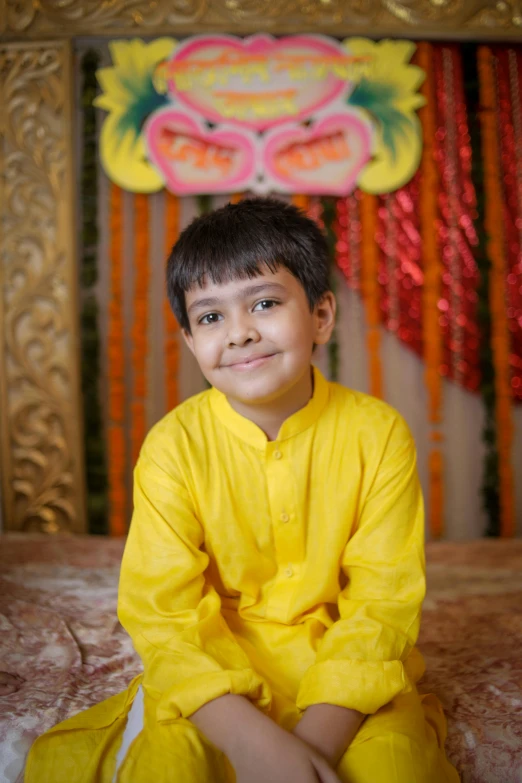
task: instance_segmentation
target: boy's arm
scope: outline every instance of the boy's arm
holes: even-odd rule
[[[334,705],[347,709],[348,713],[339,712],[346,733],[339,727],[337,751],[333,739],[331,752],[334,756],[345,740],[347,746],[358,729],[352,734],[360,716],[374,713],[400,693],[408,692],[412,688],[403,664],[418,638],[422,603],[425,593],[424,534],[423,502],[417,475],[415,447],[407,426],[398,415],[390,430],[387,443],[361,510],[355,531],[346,545],[340,565],[347,581],[338,598],[339,618],[326,632],[318,648],[316,660],[303,677],[297,697],[297,706],[305,712],[301,730],[310,738],[324,720],[324,736],[329,732],[334,713],[328,709],[320,713],[314,705]],[[324,748],[331,741],[324,739]]]
[[[208,555],[203,551],[204,532],[194,512],[192,501],[172,457],[159,441],[149,448],[146,441],[135,470],[134,497],[134,512],[121,567],[118,601],[118,614],[120,621],[131,637],[144,666],[143,688],[158,701],[157,714],[159,722],[188,717],[206,703],[228,693],[236,693],[251,699],[262,709],[269,708],[271,696],[268,684],[253,668],[246,654],[238,644],[221,613],[221,600],[215,589],[206,583],[204,573],[208,564]]]
[[[357,733],[366,716],[358,711],[329,704],[317,704],[309,706],[294,730],[294,734],[307,743],[310,747],[314,748],[326,759],[334,770],[344,753]]]

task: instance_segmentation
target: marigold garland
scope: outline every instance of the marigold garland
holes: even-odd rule
[[[494,56],[488,47],[480,47],[478,53],[478,66],[480,81],[482,140],[486,194],[485,223],[488,234],[488,248],[491,261],[490,290],[490,307],[492,323],[492,345],[495,379],[497,442],[499,459],[500,511],[501,536],[513,536],[515,531],[513,480],[511,457],[513,434],[509,357],[509,334],[507,320],[505,280],[506,266],[503,229],[503,196],[500,178],[500,148],[497,121],[497,107],[495,64]]]
[[[179,390],[178,383],[180,354],[179,335],[179,326],[167,297],[165,295],[164,305],[165,350],[166,368],[165,378],[166,386],[166,397],[167,409],[171,410],[179,404]],[[168,191],[165,191],[165,256],[169,255],[179,235],[179,209],[180,205],[178,197]]]
[[[434,157],[434,142],[436,129],[435,94],[431,65],[432,61],[432,45],[422,42],[417,49],[418,64],[426,72],[426,79],[421,88],[427,103],[418,111],[423,130],[423,149],[421,165],[422,180],[419,205],[423,255],[424,281],[422,307],[423,341],[425,368],[425,380],[429,397],[429,420],[432,426],[432,439],[441,439],[436,427],[441,423],[442,383],[440,370],[443,354],[443,342],[440,328],[438,303],[440,298],[443,269],[438,246],[437,231],[439,176]],[[443,512],[444,500],[443,471],[444,467],[442,454],[439,448],[431,448],[429,456],[429,486],[428,509],[430,531],[435,538],[443,534]]]
[[[109,477],[109,531],[112,536],[123,536],[126,532],[125,435],[124,431],[125,421],[125,369],[122,278],[123,266],[123,192],[116,184],[112,183],[110,189],[110,251],[111,273],[110,278],[111,292],[109,306],[108,339],[109,422],[108,429]]]
[[[307,213],[310,207],[310,197],[306,195],[298,194],[293,194],[291,200],[293,205],[300,209],[306,213]]]
[[[377,219],[377,197],[366,193],[362,193],[360,205],[362,248],[361,259],[361,292],[365,307],[367,319],[367,342],[369,358],[370,376],[370,393],[379,398],[383,397],[382,367],[380,357],[380,345],[381,341],[380,328],[381,319],[380,312],[378,277],[379,259],[379,249],[376,241]]]
[[[146,434],[146,416],[147,372],[148,329],[149,259],[149,196],[145,194],[135,194],[134,199],[134,223],[135,233],[134,256],[134,304],[133,323],[131,331],[132,349],[133,393],[131,408],[132,417],[131,432],[131,455],[133,464],[137,461],[140,449]]]

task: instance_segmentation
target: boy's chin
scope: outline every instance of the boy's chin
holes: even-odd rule
[[[255,383],[247,383],[227,384],[221,388],[215,387],[225,395],[229,401],[234,402],[234,401],[243,406],[277,405],[277,401],[285,395],[288,391],[288,385],[274,380],[271,381],[266,380]]]
[[[243,390],[237,387],[228,387],[224,389],[220,389],[225,395],[229,401],[234,401],[242,405],[256,406],[257,405],[268,404],[277,400],[279,394],[277,389],[271,390],[265,390],[255,389]]]

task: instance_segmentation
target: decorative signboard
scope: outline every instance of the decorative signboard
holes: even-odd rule
[[[370,193],[388,193],[407,183],[418,168],[422,147],[421,127],[415,111],[425,102],[417,91],[426,74],[410,62],[416,45],[408,41],[375,41],[352,37],[341,42],[321,35],[296,35],[277,39],[263,34],[243,39],[226,35],[199,35],[178,42],[173,39],[115,41],[110,44],[113,65],[97,72],[102,91],[95,103],[108,112],[102,126],[100,148],[104,170],[113,181],[132,192],[153,192],[165,187],[177,194],[226,193],[242,191],[346,195],[356,186]]]

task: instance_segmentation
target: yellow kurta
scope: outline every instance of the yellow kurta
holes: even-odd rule
[[[436,697],[419,697],[415,687],[424,667],[415,646],[425,591],[423,503],[417,475],[414,443],[405,422],[395,410],[372,397],[329,383],[314,369],[314,394],[308,405],[285,421],[276,441],[270,442],[258,427],[235,412],[223,394],[212,389],[186,401],[158,423],[148,435],[135,470],[135,510],[122,563],[118,612],[144,664],[145,724],[118,773],[120,783],[170,782],[203,783],[233,780],[233,772],[222,755],[205,740],[187,718],[205,703],[226,693],[242,694],[283,727],[291,729],[309,704],[332,703],[370,714],[342,760],[337,773],[348,783],[435,783],[459,780],[444,755],[445,720]],[[111,782],[125,718],[141,678],[125,692],[59,725],[35,742],[27,768],[26,783]],[[59,759],[67,754],[67,773]]]

